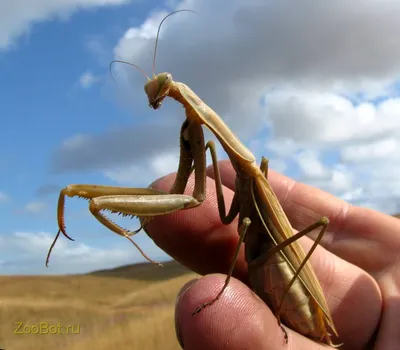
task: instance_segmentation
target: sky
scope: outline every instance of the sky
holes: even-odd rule
[[[184,116],[182,108],[173,101],[166,100],[161,111],[151,110],[143,90],[145,79],[141,72],[125,65],[113,65],[115,84],[108,71],[110,61],[117,59],[134,63],[151,75],[155,38],[160,20],[171,11],[184,8],[196,11],[198,15],[182,12],[167,19],[163,25],[157,53],[156,72],[170,71],[175,80],[184,82],[218,113],[259,159],[264,155],[270,159],[270,167],[300,181],[323,189],[354,204],[393,214],[400,211],[400,47],[398,43],[400,3],[394,0],[355,0],[351,1],[287,0],[155,1],[133,0],[19,0],[0,4],[0,274],[55,274],[78,273],[144,261],[137,250],[127,241],[104,228],[90,215],[86,200],[66,198],[66,228],[76,242],[61,238],[55,248],[48,269],[44,264],[47,251],[57,231],[56,206],[60,190],[69,184],[79,183],[145,187],[153,180],[176,170],[178,161],[178,135]],[[142,232],[135,240],[152,259],[164,261],[169,258]],[[138,228],[138,220],[126,219],[121,222],[128,229]],[[227,158],[220,148],[219,158]]]

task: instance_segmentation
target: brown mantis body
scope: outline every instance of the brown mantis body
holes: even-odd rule
[[[274,311],[278,320],[300,333],[314,340],[333,346],[329,329],[337,335],[325,298],[317,278],[308,260],[326,230],[329,220],[324,217],[314,224],[294,235],[292,228],[276,196],[267,180],[268,170],[268,162],[264,157],[259,167],[253,155],[211,108],[204,103],[189,87],[182,83],[173,81],[170,73],[162,73],[153,77],[145,86],[150,106],[155,109],[159,108],[164,98],[168,96],[181,103],[185,110],[186,118],[181,128],[180,139],[180,157],[177,175],[171,190],[167,193],[150,188],[145,189],[87,185],[70,185],[61,191],[58,208],[59,231],[56,240],[61,232],[66,235],[64,220],[64,196],[79,196],[90,200],[89,208],[92,213],[102,224],[121,236],[129,237],[140,231],[128,232],[108,219],[101,211],[106,210],[125,215],[138,216],[144,228],[151,217],[191,208],[201,205],[205,198],[206,176],[206,150],[210,149],[215,175],[218,206],[221,221],[225,224],[230,224],[239,214],[239,243],[224,286],[214,299],[198,307],[193,313],[196,314],[219,298],[228,284],[242,242],[244,242],[250,282],[253,289]],[[231,207],[227,215],[225,208],[221,182],[214,143],[210,141],[205,145],[202,125],[207,127],[216,137],[229,157],[236,174],[235,191]],[[322,228],[320,234],[306,256],[297,239],[318,227]],[[192,171],[194,169],[195,185],[191,196],[183,194]]]

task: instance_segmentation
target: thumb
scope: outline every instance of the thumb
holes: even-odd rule
[[[178,297],[175,311],[177,336],[185,350],[224,349],[234,350],[239,349],[281,349],[285,348],[314,350],[327,348],[308,339],[285,327],[288,337],[288,345],[285,341],[285,335],[272,312],[263,301],[244,284],[233,277],[219,300],[204,309],[198,314],[192,315],[193,311],[204,302],[211,301],[218,293],[224,284],[226,276],[219,274],[213,274],[191,282],[183,287]]]

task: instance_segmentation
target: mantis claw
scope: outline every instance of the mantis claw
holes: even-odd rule
[[[59,228],[59,232],[63,233],[64,236],[71,241],[75,241],[74,239],[69,236],[66,232],[65,228]]]
[[[195,309],[196,310],[192,312],[192,316],[194,316],[202,311],[202,310],[211,305],[216,301],[218,300],[216,297],[215,299],[209,302],[204,303],[199,306]]]
[[[288,344],[288,334],[286,330],[280,323],[281,322],[278,322],[280,327],[282,330],[284,334],[285,344]]]

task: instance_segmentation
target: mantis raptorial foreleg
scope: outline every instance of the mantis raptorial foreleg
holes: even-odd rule
[[[94,217],[103,225],[112,231],[130,240],[148,261],[153,262],[130,237],[137,233],[155,216],[169,214],[184,209],[192,208],[201,204],[205,197],[206,167],[206,160],[204,148],[204,134],[200,125],[185,120],[181,127],[180,140],[180,155],[177,175],[169,193],[152,188],[136,188],[79,184],[75,185],[69,185],[60,192],[58,203],[57,213],[59,230],[49,250],[46,261],[47,266],[51,252],[60,234],[63,233],[68,239],[73,240],[66,232],[64,216],[65,206],[65,196],[89,199],[89,208]],[[141,225],[139,229],[134,231],[127,230],[118,225],[104,215],[101,211],[108,211],[125,216],[136,216],[140,219]],[[195,170],[195,181],[192,196],[183,194],[192,170]]]
[[[61,232],[67,237],[72,240],[67,234],[66,230],[64,217],[65,203],[65,196],[74,197],[80,197],[89,200],[89,208],[92,214],[105,226],[114,232],[130,240],[145,258],[149,261],[154,263],[158,263],[149,258],[141,249],[130,237],[137,233],[141,229],[134,231],[125,230],[104,215],[99,211],[104,209],[121,214],[124,216],[137,216],[146,218],[150,216],[162,215],[175,210],[198,205],[196,199],[190,196],[180,195],[169,195],[162,191],[150,188],[136,188],[88,185],[79,184],[77,185],[69,185],[60,192],[57,209],[59,230],[49,250],[46,260],[46,266],[48,265],[50,254]]]
[[[178,169],[174,183],[169,192],[175,194],[183,194],[187,185],[189,177],[194,170],[196,170],[195,177],[195,187],[192,195],[199,201],[204,200],[205,192],[205,181],[199,180],[199,176],[205,173],[206,164],[206,160],[203,149],[204,147],[204,134],[202,128],[198,128],[187,120],[185,120],[182,125],[180,131],[180,152]]]
[[[66,232],[64,215],[65,209],[65,197],[77,197],[84,198],[90,201],[96,198],[122,195],[129,196],[145,196],[162,195],[166,192],[150,188],[136,188],[122,187],[106,186],[83,184],[74,184],[66,187],[60,192],[57,209],[57,217],[59,229],[65,236],[69,237]],[[110,224],[110,229],[119,234],[124,236],[129,235],[129,236],[135,234],[135,232],[125,230],[123,235],[121,232],[117,229]],[[124,213],[127,215],[136,215],[129,213]]]
[[[101,213],[102,210],[106,210],[116,213],[121,213],[127,215],[137,216],[140,218],[169,214],[184,209],[193,208],[201,204],[205,197],[205,185],[206,179],[205,168],[206,164],[204,146],[204,136],[201,126],[185,121],[182,126],[180,140],[180,157],[177,175],[174,183],[168,193],[159,193],[154,189],[148,189],[150,193],[145,193],[142,195],[127,195],[127,193],[117,191],[107,196],[98,196],[90,201],[89,208],[93,215],[106,227],[120,235],[125,235],[125,231],[110,220]],[[192,196],[183,194],[191,171],[192,162],[195,173],[194,189]],[[131,192],[136,190],[131,189]]]

